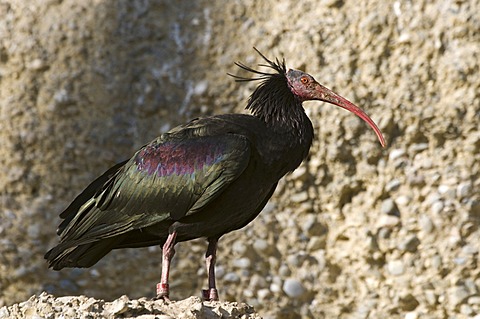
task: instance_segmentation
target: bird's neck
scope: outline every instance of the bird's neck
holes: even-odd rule
[[[284,76],[275,75],[260,84],[250,97],[246,109],[250,110],[252,114],[262,120],[270,130],[287,138],[293,139],[288,143],[298,143],[305,148],[307,153],[311,145],[313,137],[313,127],[302,106],[302,101],[292,94]]]
[[[269,129],[274,133],[284,137],[290,144],[297,144],[305,147],[307,152],[310,148],[313,138],[314,133],[312,124],[305,112],[300,101],[296,101],[288,104],[283,104],[272,108],[276,110],[272,113],[265,113],[253,114],[261,119]]]
[[[268,143],[269,147],[272,165],[277,162],[283,163],[285,158],[289,159],[288,164],[284,163],[279,170],[283,174],[292,171],[299,166],[307,156],[313,140],[313,127],[302,106],[302,102],[292,94],[286,83],[282,83],[279,79],[270,79],[261,84],[250,97],[247,107],[254,115],[264,122],[270,134],[272,141]]]

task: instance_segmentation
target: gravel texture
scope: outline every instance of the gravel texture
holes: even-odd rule
[[[229,112],[242,112],[254,83],[236,83],[225,74],[240,72],[232,63],[239,60],[251,65],[262,62],[252,49],[253,45],[270,57],[285,57],[288,66],[308,71],[321,83],[364,108],[383,130],[389,145],[383,150],[366,124],[343,110],[318,102],[304,104],[317,133],[307,162],[282,181],[263,213],[249,226],[220,238],[217,269],[220,298],[224,301],[250,304],[264,318],[480,318],[480,229],[480,160],[480,3],[476,1],[423,0],[415,1],[319,1],[144,1],[72,0],[16,1],[0,0],[0,271],[0,307],[0,317],[31,311],[31,318],[47,318],[44,307],[64,307],[76,317],[81,308],[100,316],[123,301],[128,316],[152,314],[135,311],[159,305],[140,298],[152,298],[159,278],[161,254],[159,247],[112,252],[91,269],[47,270],[42,254],[58,241],[55,234],[59,213],[92,179],[170,127],[194,117]],[[171,296],[179,305],[192,304],[191,312],[215,310],[195,297],[206,284],[203,256],[206,248],[204,239],[178,245],[171,275]],[[247,316],[251,307],[229,308],[230,303],[218,304],[231,316],[235,308]]]

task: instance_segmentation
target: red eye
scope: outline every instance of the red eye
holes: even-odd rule
[[[304,76],[305,77],[303,77],[300,79],[301,83],[306,84],[309,82],[308,78]]]

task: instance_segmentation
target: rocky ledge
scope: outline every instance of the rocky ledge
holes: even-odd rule
[[[125,295],[113,301],[109,302],[85,296],[72,296],[56,297],[44,292],[38,296],[34,295],[26,301],[9,306],[0,308],[0,318],[55,319],[53,318],[73,319],[126,318],[149,319],[192,319],[235,318],[248,319],[261,318],[255,311],[252,306],[243,303],[229,302],[204,302],[198,297],[190,297],[184,300],[167,302],[160,300],[150,300],[146,298],[131,300]]]

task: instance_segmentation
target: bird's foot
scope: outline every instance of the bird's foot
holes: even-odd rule
[[[165,301],[170,301],[169,296],[169,284],[161,283],[157,283],[156,291],[157,295],[155,299],[161,299]]]
[[[211,289],[206,289],[202,290],[202,295],[204,300],[207,301],[217,301],[219,300],[218,296],[218,292],[216,288],[209,288]]]

